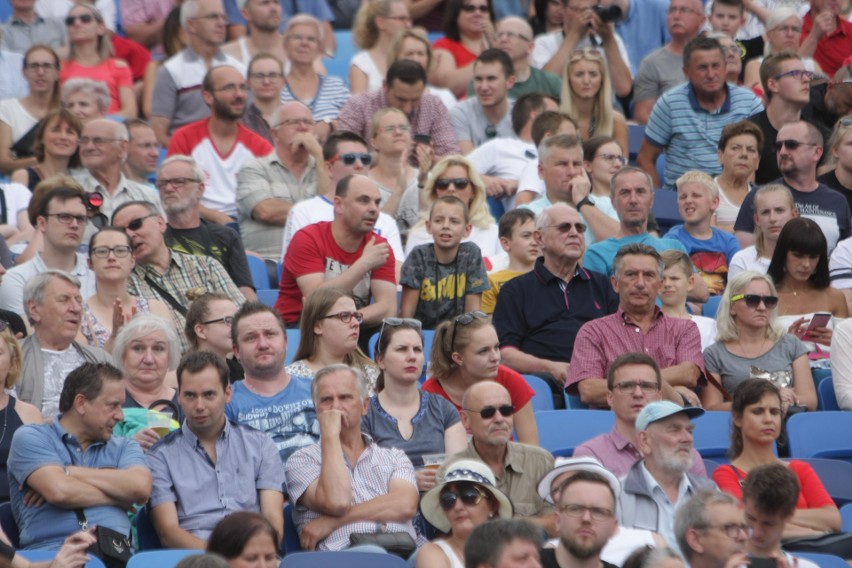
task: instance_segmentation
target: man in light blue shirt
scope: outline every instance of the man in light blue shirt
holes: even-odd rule
[[[29,87],[24,77],[23,68],[24,58],[22,54],[0,49],[0,77],[5,78],[0,83],[0,100],[10,98],[21,98],[27,96],[29,92]],[[0,37],[2,37],[2,32],[0,32]]]

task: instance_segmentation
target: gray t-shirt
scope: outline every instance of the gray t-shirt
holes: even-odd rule
[[[492,138],[516,138],[515,134],[512,128],[511,118],[514,101],[510,99],[507,111],[500,121],[494,126],[495,136],[486,136],[489,130],[489,123],[484,113],[483,108],[476,98],[472,97],[458,104],[450,110],[450,121],[458,141],[471,141],[476,148]]]
[[[780,373],[788,373],[792,378],[792,362],[808,352],[805,346],[797,337],[786,333],[768,352],[756,358],[751,359],[732,354],[721,342],[716,342],[703,352],[706,371],[720,375],[722,384],[727,392],[732,393],[740,383],[750,378],[755,378],[752,372],[753,366],[772,375],[773,384],[780,385],[787,381],[787,377],[776,375]]]
[[[682,68],[683,64],[682,56],[671,53],[664,46],[650,53],[641,63],[634,84],[634,99],[638,101],[650,99],[657,99],[668,90],[686,81]]]
[[[56,351],[43,348],[41,350],[44,362],[44,392],[41,411],[45,418],[51,418],[59,413],[59,399],[66,378],[69,373],[87,361],[73,345],[62,351]]]

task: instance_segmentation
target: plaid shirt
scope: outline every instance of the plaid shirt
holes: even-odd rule
[[[440,157],[452,154],[459,154],[460,150],[455,133],[450,122],[448,111],[439,98],[434,95],[423,93],[418,108],[413,112],[414,116],[409,116],[413,134],[431,134],[435,155]],[[382,108],[388,107],[384,88],[351,96],[338,115],[338,129],[351,131],[359,134],[369,141],[369,126],[373,115]]]
[[[147,277],[168,293],[178,303],[187,309],[188,304],[185,294],[190,288],[199,287],[209,292],[218,292],[226,294],[238,306],[245,302],[245,297],[230,278],[222,265],[212,257],[189,255],[171,251],[170,264],[165,274],[160,274],[153,266],[137,263],[130,276],[129,285],[129,294],[159,300],[167,305],[171,313],[178,332],[177,334],[184,352],[190,347],[183,332],[185,325],[185,316],[175,309],[171,302],[146,281]]]

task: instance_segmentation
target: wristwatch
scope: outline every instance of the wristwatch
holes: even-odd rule
[[[585,205],[589,205],[593,207],[595,207],[595,205],[590,199],[588,195],[587,195],[576,204],[576,208],[578,211]]]

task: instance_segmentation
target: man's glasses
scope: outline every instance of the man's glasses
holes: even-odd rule
[[[484,312],[477,310],[458,315],[454,320],[453,329],[450,345],[450,352],[452,353],[455,348],[456,333],[459,325],[466,326],[470,324],[477,319],[483,319],[489,317]]]
[[[752,533],[752,528],[748,525],[744,523],[730,523],[720,526],[711,526],[707,528],[719,530],[725,533],[730,538],[737,539],[742,531],[748,537],[750,537]]]
[[[347,324],[354,318],[359,324],[363,322],[364,318],[363,314],[359,312],[342,311],[337,313],[324,316],[318,319],[332,319],[332,318],[340,320],[342,323]]]
[[[486,406],[480,410],[464,409],[466,411],[479,414],[483,419],[487,420],[492,418],[499,412],[501,416],[508,418],[514,414],[515,410],[512,405],[502,405],[498,407]]]
[[[80,225],[85,225],[89,218],[85,215],[74,215],[67,213],[48,213],[43,215],[46,217],[56,217],[59,222],[66,225],[70,225],[72,221],[76,221]]]
[[[149,218],[158,216],[158,214],[154,213],[148,215],[131,220],[126,226],[126,229],[133,231],[138,231],[142,226],[145,220]]]
[[[381,353],[382,351],[380,347],[384,331],[386,326],[397,327],[404,325],[417,330],[419,334],[422,329],[422,323],[418,320],[411,318],[402,318],[392,317],[383,319],[381,329],[376,344],[376,352]]]
[[[808,146],[816,146],[817,144],[806,142],[802,142],[794,140],[777,140],[775,143],[775,148],[778,153],[786,146],[787,149],[794,151],[803,145]]]
[[[465,190],[472,181],[468,178],[445,178],[443,179],[437,179],[434,184],[436,189],[443,190],[448,190],[452,186],[459,191]]]
[[[197,178],[177,177],[175,178],[163,178],[156,181],[155,186],[160,190],[166,189],[170,184],[174,189],[179,190],[183,189],[188,183],[195,183],[199,181]]]
[[[639,387],[643,394],[652,394],[660,391],[660,387],[656,382],[646,381],[634,381],[626,381],[613,385],[613,389],[625,394],[629,394],[635,391],[636,387]]]
[[[238,92],[248,92],[249,88],[247,84],[243,83],[235,84],[237,83],[231,83],[219,88],[213,90],[213,92],[223,92],[232,94]]]
[[[204,321],[200,324],[207,325],[218,323],[223,323],[227,326],[231,326],[234,320],[234,316],[225,316],[220,318]]]
[[[767,296],[752,294],[740,294],[731,296],[731,303],[743,300],[748,308],[754,309],[758,308],[761,302],[763,303],[766,308],[770,310],[775,308],[778,304],[779,298],[775,296]]]
[[[579,222],[570,223],[570,222],[563,223],[545,226],[540,228],[539,231],[547,229],[554,228],[559,232],[563,234],[568,234],[573,229],[580,234],[584,234],[587,229],[587,225],[583,223]]]
[[[514,39],[515,38],[520,39],[527,42],[532,41],[528,37],[522,34],[516,32],[508,31],[502,31],[496,33],[496,39],[500,40],[505,37]]]
[[[473,13],[477,11],[481,13],[488,13],[489,9],[487,5],[471,5],[470,4],[462,6],[461,10],[467,13]]]
[[[121,142],[124,140],[117,138],[99,137],[95,137],[81,136],[79,139],[79,143],[81,147],[84,146],[90,142],[96,146],[102,146],[110,142]]]
[[[372,156],[368,153],[347,153],[345,154],[341,154],[334,157],[328,161],[329,164],[333,164],[338,161],[340,161],[346,166],[353,166],[356,161],[360,161],[362,165],[369,166],[372,162]]]
[[[33,71],[37,71],[41,70],[46,71],[55,70],[59,68],[59,66],[53,63],[43,62],[41,63],[35,62],[31,63],[26,63],[24,66],[25,69]]]
[[[786,77],[791,77],[795,79],[806,80],[811,81],[815,74],[813,71],[795,69],[786,72],[777,74],[772,77],[776,80]]]
[[[600,522],[605,521],[612,518],[614,513],[608,509],[600,507],[591,507],[583,505],[571,503],[569,503],[558,506],[559,511],[568,516],[576,518],[582,518],[588,511],[593,521]]]
[[[190,19],[197,20],[222,21],[228,22],[228,18],[226,14],[214,13],[210,13],[212,14],[207,14],[202,16],[198,16]]]
[[[288,118],[290,119],[285,119],[280,122],[279,126],[283,125],[286,126],[303,126],[312,127],[315,125],[315,121],[313,119],[303,118]]]
[[[284,77],[283,73],[279,72],[273,72],[265,73],[257,72],[253,72],[249,74],[249,78],[253,80],[257,80],[262,82],[266,80],[276,80],[280,79]]]
[[[463,488],[458,491],[447,491],[442,493],[439,498],[439,504],[444,511],[449,511],[455,506],[456,502],[460,499],[464,505],[471,506],[479,504],[485,496],[480,490],[473,486]]]
[[[132,251],[132,247],[125,245],[121,245],[113,247],[99,246],[91,248],[90,251],[92,257],[100,259],[104,259],[108,258],[111,252],[116,258],[126,258]]]
[[[74,25],[78,20],[82,23],[85,24],[91,23],[96,18],[91,14],[82,14],[78,16],[69,16],[65,18],[65,25],[69,27]]]

